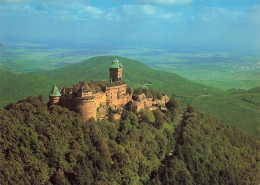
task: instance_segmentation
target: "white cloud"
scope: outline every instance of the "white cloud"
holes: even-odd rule
[[[128,15],[136,15],[134,16],[143,15],[154,15],[157,11],[158,13],[158,8],[154,6],[148,4],[142,5],[129,5],[127,4],[122,6],[124,7],[122,8],[124,13]]]
[[[147,4],[141,5],[129,5],[127,4],[122,7],[123,14],[127,15],[127,16],[143,18],[156,19],[166,19],[174,21],[179,21],[183,15],[181,13],[175,12],[170,12],[166,11],[162,8],[159,8],[159,7]]]
[[[89,6],[86,6],[82,12],[83,14],[85,12],[95,16],[99,16],[105,13],[104,12],[104,11],[98,8],[91,6],[87,5]]]
[[[197,16],[199,20],[206,22],[212,21],[216,22],[217,21],[223,21],[228,22],[226,21],[232,22],[236,22],[240,23],[245,22],[252,22],[259,23],[260,25],[260,6],[255,6],[248,10],[231,10],[223,8],[213,7],[207,7],[203,9],[202,10]]]
[[[45,0],[47,1],[17,0],[12,0],[8,1],[4,0],[0,0],[0,6],[1,14],[10,15],[14,15],[16,14],[20,16],[29,15],[39,15],[45,19],[54,19],[58,20],[60,19],[69,21],[70,20],[76,20],[97,19],[101,19],[105,20],[118,21],[120,20],[120,16],[117,12],[115,8],[102,9],[94,6],[90,6],[87,1],[77,0],[66,0],[66,3],[60,0],[53,1]]]
[[[79,12],[79,16],[92,18],[95,19],[100,19],[113,20],[117,21],[120,20],[120,15],[117,14],[116,10],[117,9],[113,7],[107,10],[103,10],[99,8],[88,5],[83,9],[83,10]]]
[[[143,12],[147,15],[154,15],[156,12],[156,8],[154,6],[148,5],[144,5],[142,6],[141,7]]]
[[[194,1],[192,0],[139,0],[139,1],[147,3],[162,4],[175,5],[179,5],[188,4]]]

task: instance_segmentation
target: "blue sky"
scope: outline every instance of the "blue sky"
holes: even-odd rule
[[[134,45],[154,45],[158,44],[167,46],[178,47],[232,48],[249,49],[256,49],[260,51],[260,0],[131,0],[46,0],[42,1],[34,0],[0,0],[0,39],[3,41],[9,40],[36,41],[42,42],[49,41],[55,41],[93,43],[111,43],[116,42],[123,45],[129,44]]]

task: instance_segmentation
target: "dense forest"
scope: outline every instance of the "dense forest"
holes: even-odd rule
[[[260,139],[260,131],[259,124],[260,120],[259,109],[260,111],[259,87],[248,91],[239,93],[227,92],[188,80],[176,74],[152,69],[141,62],[132,59],[121,57],[117,57],[124,67],[123,72],[123,79],[131,88],[136,89],[140,87],[148,89],[150,88],[166,94],[170,97],[173,93],[186,105],[191,104],[196,107],[196,110],[202,111],[214,116],[223,123],[234,126],[244,132],[256,138]],[[37,96],[41,93],[46,101],[49,93],[54,83],[59,87],[72,87],[73,84],[80,81],[101,80],[108,80],[109,74],[108,68],[115,56],[99,56],[91,58],[79,63],[70,65],[54,70],[38,73],[16,74],[0,70],[0,107],[7,105],[8,103],[15,102],[28,96]]]
[[[48,107],[42,96],[38,97],[29,97],[14,104],[10,104],[0,109],[0,184],[89,184],[93,185],[114,184],[151,184],[155,185],[166,184],[259,184],[260,174],[259,168],[260,158],[259,154],[260,142],[256,139],[250,137],[232,127],[221,124],[215,119],[203,113],[198,112],[190,105],[184,110],[179,100],[174,97],[166,104],[168,111],[164,113],[160,110],[135,112],[124,109],[121,120],[114,120],[112,115],[108,115],[108,119],[102,120],[90,120],[84,123],[78,114],[56,105]]]

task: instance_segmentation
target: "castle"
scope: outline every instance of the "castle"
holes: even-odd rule
[[[158,105],[164,104],[170,99],[165,95],[161,100],[153,101],[152,96],[148,97],[144,94],[139,95],[133,98],[132,99],[133,95],[129,86],[123,81],[122,77],[123,67],[116,57],[112,62],[112,64],[109,68],[110,74],[109,78],[109,82],[99,81],[81,82],[73,84],[73,88],[61,87],[59,91],[55,84],[49,95],[49,105],[59,105],[67,108],[76,112],[80,114],[84,122],[91,118],[98,119],[102,119],[106,117],[108,106],[114,110],[118,110],[114,118],[119,119],[123,108],[126,104],[130,102],[134,102],[136,106],[136,109],[144,109],[146,108],[153,109],[159,106]]]

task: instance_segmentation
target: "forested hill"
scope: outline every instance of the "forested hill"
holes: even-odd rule
[[[36,96],[41,94],[46,98],[54,83],[59,87],[64,86],[71,87],[73,83],[77,83],[78,81],[101,80],[109,80],[109,66],[111,65],[111,61],[114,60],[114,56],[100,56],[98,57],[94,57],[80,63],[74,64],[58,69],[43,73],[25,74],[16,74],[0,71],[1,86],[0,87],[0,102],[2,106],[28,96]],[[201,95],[215,94],[220,91],[210,87],[193,82],[178,75],[177,74],[154,70],[142,63],[138,61],[122,57],[118,57],[118,59],[123,65],[123,80],[129,84],[132,88],[141,87],[146,87],[156,89],[169,95],[175,94],[183,97],[183,101],[190,100],[194,97]]]
[[[151,185],[174,184],[259,184],[260,175],[259,166],[260,159],[259,152],[260,144],[258,140],[254,139],[235,129],[220,123],[215,119],[203,113],[196,112],[190,105],[184,112],[177,99],[172,98],[167,105],[168,110],[165,114],[159,110],[152,111],[144,110],[139,113],[124,109],[121,120],[114,120],[109,116],[110,120],[97,121],[91,120],[83,124],[79,115],[59,106],[47,107],[40,95],[38,99],[30,97],[25,100],[21,100],[14,104],[10,104],[4,108],[0,108],[0,184],[87,184],[91,185],[114,184],[147,184]]]
[[[259,115],[260,105],[259,92],[257,88],[246,93],[234,93],[236,94],[221,91],[186,79],[176,74],[152,69],[138,61],[122,57],[118,57],[118,59],[123,65],[123,80],[129,84],[133,88],[139,87],[148,88],[152,88],[158,91],[163,92],[170,96],[174,94],[186,104],[190,103],[192,104],[201,111],[209,113],[225,123],[236,127],[252,136],[259,138],[260,132],[259,121],[260,123],[260,113]],[[26,74],[16,74],[0,71],[0,106],[6,105],[11,102],[31,96],[35,96],[42,94],[46,101],[51,88],[55,84],[59,87],[63,86],[70,87],[79,81],[100,80],[108,80],[109,76],[109,72],[108,68],[115,56],[100,56],[98,57],[94,57],[80,63],[74,64],[55,70],[42,73]]]

